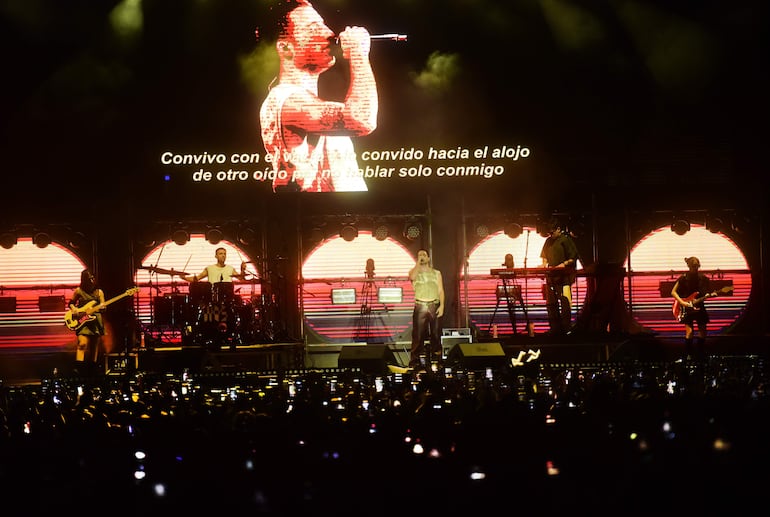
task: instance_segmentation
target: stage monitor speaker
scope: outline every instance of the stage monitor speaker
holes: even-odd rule
[[[501,344],[498,342],[490,342],[486,343],[458,343],[450,350],[447,357],[448,365],[461,366],[468,369],[482,369],[490,367],[500,367],[505,365],[506,361],[506,356]]]
[[[388,364],[396,365],[397,363],[393,354],[387,344],[369,344],[365,345],[360,345],[342,346],[338,359],[338,368],[360,368],[363,372],[370,373],[388,373]]]

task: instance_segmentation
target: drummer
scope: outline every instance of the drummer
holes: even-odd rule
[[[196,275],[181,275],[181,278],[188,282],[195,282],[207,279],[211,284],[215,286],[215,290],[228,293],[232,296],[233,290],[233,278],[245,279],[247,274],[246,271],[247,265],[246,261],[241,263],[240,273],[232,266],[225,264],[227,256],[226,248],[218,247],[215,252],[217,263],[205,267],[202,272]],[[216,289],[217,284],[226,285],[225,289]],[[218,300],[221,302],[226,300]]]

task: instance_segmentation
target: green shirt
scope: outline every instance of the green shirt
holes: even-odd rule
[[[415,300],[422,301],[430,301],[439,300],[439,289],[438,272],[434,268],[427,271],[421,271],[417,273],[413,281],[413,285],[415,296]]]

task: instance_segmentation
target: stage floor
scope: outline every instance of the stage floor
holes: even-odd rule
[[[377,344],[358,343],[305,345],[300,342],[256,343],[212,350],[200,347],[167,347],[136,349],[129,353],[111,354],[94,370],[96,374],[119,375],[129,371],[156,373],[179,373],[185,370],[196,372],[268,372],[292,370],[335,369],[341,367],[381,368],[388,364],[408,366],[410,343],[404,342]],[[686,354],[683,340],[658,338],[647,335],[554,336],[544,335],[528,336],[516,335],[483,342],[455,345],[464,348],[454,358],[477,367],[507,365],[522,352],[537,351],[539,364],[630,362],[675,362]],[[32,351],[0,350],[0,382],[6,385],[20,385],[38,383],[54,374],[71,375],[74,364],[73,351]],[[741,357],[746,356],[767,357],[770,346],[768,336],[725,335],[708,338],[703,356]],[[502,353],[489,352],[489,345],[498,344]]]

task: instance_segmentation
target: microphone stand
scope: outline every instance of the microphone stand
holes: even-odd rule
[[[362,288],[362,301],[359,312],[359,321],[357,326],[356,335],[357,338],[364,338],[368,341],[371,322],[371,317],[372,309],[371,304],[373,297],[373,292],[375,287],[374,278],[374,269],[366,268],[364,284]]]

